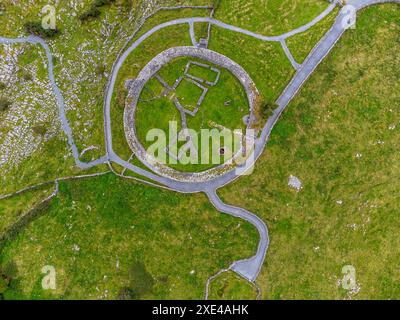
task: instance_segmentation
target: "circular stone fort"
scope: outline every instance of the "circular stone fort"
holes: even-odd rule
[[[128,93],[124,114],[124,125],[126,138],[131,149],[140,161],[151,170],[160,175],[171,179],[186,182],[203,182],[214,179],[234,169],[238,164],[243,162],[243,153],[246,158],[250,152],[244,152],[245,148],[242,143],[239,151],[234,152],[229,160],[206,170],[198,172],[185,172],[172,167],[149,154],[138,136],[137,119],[138,104],[143,101],[142,97],[146,92],[146,86],[152,79],[156,79],[163,87],[162,97],[169,97],[175,106],[180,117],[179,123],[181,129],[179,134],[187,132],[189,118],[196,117],[209,90],[213,90],[220,80],[221,72],[218,68],[226,69],[241,85],[247,100],[246,115],[238,120],[246,119],[245,124],[245,129],[251,129],[256,121],[255,108],[259,97],[259,93],[254,82],[249,75],[239,64],[227,57],[214,51],[201,47],[183,46],[168,49],[160,53],[143,68],[135,79],[131,80],[127,83]],[[179,58],[189,58],[204,61],[215,66],[211,66],[205,63],[194,61],[189,61],[186,66],[183,75],[179,76],[173,85],[169,85],[159,74],[161,69]],[[183,86],[185,81],[196,88],[199,93],[197,98],[193,99],[191,105],[185,105],[184,101],[179,99],[175,94],[176,90]],[[216,76],[212,79],[205,79],[198,75],[190,73],[192,67],[207,69]],[[224,130],[224,126],[213,124],[218,130]],[[168,145],[164,150],[168,155],[170,151]],[[223,105],[228,106],[232,101],[226,101]],[[246,132],[242,141],[247,140]],[[190,144],[190,137],[188,133],[187,139]],[[148,101],[157,98],[153,96]],[[226,149],[222,147],[223,151],[223,156]],[[217,148],[219,153],[221,148]]]

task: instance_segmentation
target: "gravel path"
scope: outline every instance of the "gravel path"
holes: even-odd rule
[[[234,262],[229,268],[252,282],[255,281],[259,273],[265,258],[269,243],[268,229],[265,223],[258,217],[254,214],[244,209],[225,204],[218,196],[215,190],[208,190],[206,193],[211,202],[219,211],[247,221],[256,227],[261,236],[256,255],[249,259]]]

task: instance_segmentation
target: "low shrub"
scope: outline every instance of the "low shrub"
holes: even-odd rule
[[[101,7],[115,3],[115,0],[94,0],[91,5],[89,9],[80,15],[79,18],[81,21],[82,22],[86,21],[90,19],[99,17],[101,15],[101,11],[98,9]]]
[[[91,8],[87,11],[82,14],[81,14],[79,18],[82,22],[90,19],[91,18],[95,18],[99,16],[100,16],[101,12],[100,11],[97,7],[91,6]]]
[[[276,103],[270,102],[266,102],[262,104],[261,110],[262,116],[264,120],[268,120],[268,118],[272,115],[274,111],[278,106]]]
[[[8,99],[4,98],[0,98],[0,111],[4,111],[10,107],[11,103]]]
[[[47,130],[45,126],[43,125],[37,125],[32,128],[34,133],[37,135],[44,136],[46,134]]]
[[[115,0],[94,0],[93,4],[92,5],[96,7],[102,7],[102,6],[111,4],[115,2]]]
[[[23,79],[26,81],[32,81],[33,79],[33,77],[31,73],[27,71],[24,71],[22,77],[23,75]]]
[[[25,23],[25,29],[27,33],[45,38],[52,38],[60,34],[60,30],[56,28],[57,29],[44,29],[42,26],[41,22],[34,22],[33,21]]]

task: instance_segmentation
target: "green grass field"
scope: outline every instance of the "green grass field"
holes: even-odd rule
[[[249,114],[249,107],[245,92],[239,81],[228,71],[211,64],[207,64],[221,71],[220,78],[216,86],[206,86],[208,91],[197,113],[194,117],[187,115],[187,127],[196,131],[200,135],[201,129],[214,129],[212,122],[231,130],[240,129],[244,130],[246,126],[242,120],[244,116]],[[184,108],[190,111],[194,110],[203,90],[189,81],[185,77],[174,91],[169,93],[167,97],[153,95],[153,100],[148,92],[160,92],[153,79],[143,91],[144,96],[137,106],[136,117],[138,139],[146,149],[154,142],[146,140],[148,132],[153,129],[160,129],[164,131],[168,138],[170,121],[177,121],[178,131],[181,131],[181,116],[172,99],[176,97]],[[159,71],[159,75],[172,87],[177,79],[184,75],[185,68],[188,63],[194,60],[190,58],[180,58],[171,62]],[[212,164],[211,158],[212,154],[211,146],[205,153],[209,153],[209,160],[198,164],[184,165],[180,163],[169,165],[173,168],[182,171],[193,172],[206,170],[224,163],[222,156],[219,164]],[[208,69],[200,69],[192,75],[214,82],[216,75]],[[202,150],[202,144],[199,140],[198,150]],[[207,62],[195,60],[203,64]],[[185,143],[182,142],[179,147]]]
[[[270,228],[271,244],[263,270],[257,282],[265,290],[264,299],[341,299],[345,298],[364,299],[394,299],[399,297],[400,279],[396,270],[399,262],[397,230],[400,226],[398,217],[399,203],[396,191],[399,187],[399,121],[399,81],[400,64],[397,58],[400,47],[399,36],[399,25],[400,7],[390,4],[368,8],[361,13],[355,30],[348,31],[291,104],[273,131],[266,150],[256,166],[255,173],[223,189],[221,194],[226,201],[246,208],[261,216]],[[356,269],[359,292],[351,294],[341,288],[342,268],[346,265],[353,265]],[[296,175],[303,183],[303,189],[298,193],[288,188],[289,175]]]
[[[271,42],[263,42],[257,39],[248,36],[244,36],[224,29],[213,28],[212,35],[210,42],[209,48],[227,56],[242,66],[254,81],[263,99],[269,101],[275,101],[278,97],[294,73],[294,70],[291,65],[279,43]]]
[[[218,276],[210,285],[209,300],[255,300],[257,297],[257,291],[254,285],[250,283],[233,272],[229,271]]]
[[[329,4],[323,0],[295,0],[289,1],[273,0],[269,1],[263,0],[220,0],[216,12],[215,17],[227,23],[266,35],[279,35],[301,26],[307,23],[320,14]]]
[[[233,260],[250,256],[257,246],[257,234],[252,226],[229,216],[218,213],[203,195],[182,195],[128,182],[109,174],[103,177],[60,183],[60,195],[52,201],[47,212],[27,226],[13,241],[6,243],[1,253],[1,266],[13,262],[18,270],[18,277],[5,295],[6,299],[120,299],[129,290],[131,297],[142,299],[203,299],[206,279],[220,269],[229,266]],[[55,267],[57,274],[57,291],[44,291],[41,286],[42,277],[41,270],[47,264]]]
[[[400,45],[399,6],[387,4],[363,10],[357,22],[357,29],[348,31],[290,105],[273,131],[267,148],[257,164],[255,173],[223,188],[220,193],[226,202],[246,208],[263,218],[269,226],[271,243],[265,264],[257,281],[266,299],[395,299],[400,297],[398,220],[399,205],[398,196],[400,169],[398,151],[400,138],[399,93],[400,62],[398,56]],[[3,296],[7,299],[202,299],[207,278],[234,261],[253,255],[259,238],[251,225],[217,212],[203,195],[181,195],[130,182],[109,174],[101,177],[60,183],[60,193],[41,214],[0,248],[0,275],[11,264],[19,272]],[[66,99],[69,118],[79,150],[92,146],[97,147],[83,157],[88,161],[104,154],[103,109],[104,89],[113,61],[142,16],[150,12],[133,1],[137,10],[129,23],[126,19],[128,12],[120,10],[119,3],[101,9],[101,17],[82,24],[77,17],[91,5],[87,0],[72,10],[72,2],[62,1],[58,10],[58,21],[62,35],[48,42],[55,57],[55,76]],[[20,112],[0,113],[0,144],[13,125],[5,116],[13,116],[16,125],[22,123],[25,116],[29,116],[29,124],[44,126],[55,133],[48,139],[43,139],[35,151],[17,164],[11,161],[1,169],[0,189],[3,194],[34,184],[60,177],[104,171],[105,165],[84,172],[76,168],[64,134],[59,128],[58,115],[51,97],[38,101],[35,96],[45,90],[34,81],[47,82],[43,51],[38,47],[27,46],[18,59],[21,83],[1,89],[0,97],[16,97],[15,104],[32,101]],[[278,43],[268,43],[213,27],[210,48],[227,56],[242,65],[254,80],[264,101],[275,101],[295,72]],[[326,8],[329,3],[321,0],[264,1],[222,0],[216,10],[216,19],[268,35],[283,33],[308,22]],[[158,53],[173,46],[191,44],[188,25],[181,25],[161,30],[141,45],[127,60],[121,70],[113,98],[112,115],[114,150],[126,160],[132,154],[125,140],[122,118],[126,95],[125,80],[132,78]],[[9,199],[0,201],[0,233],[5,231],[53,191],[50,186]],[[36,18],[47,1],[24,2],[18,5],[6,0],[6,15],[0,15],[1,36],[25,36],[24,22]],[[256,289],[233,273],[225,273],[212,283],[210,297],[214,299],[255,299]],[[289,39],[287,43],[298,62],[302,61],[313,46],[330,26],[335,13],[305,33]],[[159,23],[181,17],[210,15],[210,10],[161,11],[147,22],[134,39]],[[242,101],[243,96],[229,79],[229,74],[223,74],[225,96],[211,90],[205,103],[223,104],[227,96],[237,95],[233,101]],[[203,115],[190,124],[200,128],[204,117],[216,117],[230,126],[241,122],[242,112],[225,115],[215,109],[202,109]],[[352,265],[356,268],[358,289],[350,293],[340,287],[344,265]],[[41,269],[48,264],[54,266],[57,273],[57,290],[43,291]],[[161,5],[211,5],[212,1],[185,1],[157,0],[150,11]],[[288,188],[288,177],[293,174],[303,182],[303,189],[297,192]],[[151,105],[161,110],[171,102],[166,97]],[[196,36],[206,34],[206,24],[195,24]],[[140,122],[165,120],[162,113],[156,113],[160,118],[144,116]],[[154,93],[161,91],[155,82],[148,84]],[[175,79],[178,68],[163,74]],[[0,58],[7,56],[5,47],[0,46]],[[37,116],[49,107],[46,119]],[[23,72],[27,70],[33,74],[33,82]],[[165,115],[179,120],[177,112]]]
[[[0,202],[0,237],[6,233],[14,223],[22,217],[39,203],[43,200],[50,195],[54,188],[54,184],[50,184],[38,189],[26,192],[20,195],[6,199],[2,199]]]
[[[291,52],[294,57],[298,63],[302,63],[305,59],[312,49],[329,29],[333,24],[339,10],[338,8],[337,8],[321,21],[305,32],[296,35],[287,39],[287,45]]]

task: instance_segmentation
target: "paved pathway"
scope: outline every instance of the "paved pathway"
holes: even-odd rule
[[[214,207],[218,209],[219,211],[247,221],[256,227],[262,239],[259,243],[256,255],[249,259],[234,262],[230,267],[230,269],[238,273],[247,279],[252,282],[255,281],[264,261],[269,244],[268,230],[266,224],[258,217],[254,214],[244,209],[223,203],[216,193],[216,190],[208,190],[206,193]]]

